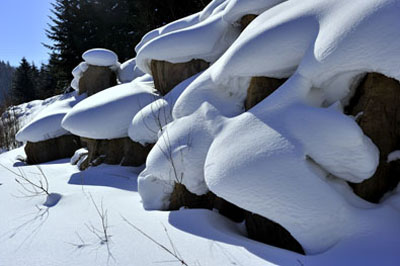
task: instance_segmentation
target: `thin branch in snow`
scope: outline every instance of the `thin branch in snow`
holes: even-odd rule
[[[172,251],[168,248],[162,244],[160,243],[149,235],[126,219],[124,216],[121,216],[122,219],[131,227],[137,231],[151,241],[169,254],[171,255],[182,265],[188,266],[188,265],[176,251],[176,249],[174,245],[172,244],[173,251],[172,249]],[[166,231],[168,239],[169,239],[170,243],[172,243],[172,240],[171,240],[165,227],[164,225],[164,230]]]

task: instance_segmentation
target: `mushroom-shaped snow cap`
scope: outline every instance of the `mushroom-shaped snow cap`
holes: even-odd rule
[[[112,51],[107,49],[101,48],[96,48],[86,51],[82,56],[83,60],[90,65],[99,66],[105,66],[105,67],[109,66],[113,66],[118,64],[118,56]]]

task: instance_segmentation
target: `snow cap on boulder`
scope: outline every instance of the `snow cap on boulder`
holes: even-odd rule
[[[37,142],[59,137],[63,135],[69,134],[69,132],[61,127],[61,122],[65,115],[71,108],[85,97],[85,95],[77,96],[77,92],[73,92],[68,94],[62,95],[53,103],[40,112],[32,121],[19,130],[16,135],[16,139],[21,142]]]
[[[159,97],[153,92],[152,82],[139,82],[133,81],[133,82],[122,84],[106,89],[91,96],[74,107],[65,117],[62,122],[62,127],[76,135],[83,137],[94,139],[112,139],[128,137],[128,128],[134,116],[145,106]]]
[[[83,53],[82,57],[86,63],[90,65],[97,66],[106,66],[104,67],[114,66],[118,64],[118,56],[112,51],[107,49],[101,48],[95,48],[89,50],[84,53]]]

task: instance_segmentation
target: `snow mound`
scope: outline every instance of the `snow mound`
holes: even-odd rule
[[[118,80],[122,83],[127,83],[132,81],[138,77],[139,77],[145,74],[136,66],[136,58],[133,58],[121,64],[119,68],[118,69]]]
[[[254,15],[258,15],[271,8],[274,6],[280,4],[286,0],[271,0],[267,1],[251,0],[229,0],[227,5],[224,11],[223,19],[228,22],[234,24],[232,23],[237,23],[240,18],[244,16],[249,14]]]
[[[400,80],[400,63],[394,56],[400,49],[399,37],[396,26],[400,21],[398,14],[400,8],[396,1],[382,0],[369,2],[361,1],[337,1],[325,0],[317,2],[310,0],[304,1],[294,0],[284,2],[264,12],[249,25],[218,61],[205,72],[201,82],[194,82],[185,92],[176,105],[177,110],[173,115],[179,117],[193,113],[202,103],[201,99],[226,98],[241,106],[245,98],[248,83],[242,81],[255,76],[262,76],[278,78],[287,78],[295,73],[303,78],[308,85],[302,93],[294,85],[291,92],[287,94],[287,101],[302,100],[316,106],[327,106],[339,100],[346,105],[351,87],[362,74],[368,72],[378,72]],[[231,115],[241,113],[240,109],[232,110],[223,112]],[[234,82],[239,86],[230,86]]]
[[[267,1],[219,0],[214,0],[201,12],[179,20],[148,33],[136,47],[137,55],[137,63],[140,69],[147,73],[150,73],[150,64],[151,60],[161,60],[176,63],[180,63],[189,61],[193,59],[202,59],[213,64],[226,50],[239,35],[241,30],[238,22],[243,15],[250,13],[253,14],[258,14],[284,1],[281,0]]]
[[[2,115],[2,120],[6,120],[14,117],[18,120],[18,124],[21,128],[34,119],[36,115],[37,115],[44,109],[56,101],[62,96],[58,95],[42,100],[35,100],[18,105],[9,107]]]
[[[95,48],[87,51],[83,53],[82,57],[85,62],[90,65],[97,66],[103,66],[107,67],[110,66],[114,66],[118,64],[118,56],[112,51],[107,49],[101,48]]]
[[[78,102],[85,98],[85,95],[78,96],[76,92],[72,92],[61,96],[58,96],[56,100],[50,104],[45,108],[30,122],[20,129],[16,135],[16,139],[21,142],[25,142],[28,141],[33,142],[37,142],[46,140],[58,137],[70,133],[61,127],[61,122],[66,113],[70,111]]]
[[[352,182],[360,182],[370,177],[378,165],[379,153],[377,149],[352,119],[333,110],[298,105],[267,113],[260,107],[229,120],[221,133],[214,140],[207,155],[205,166],[205,180],[209,189],[218,195],[240,207],[268,218],[282,225],[300,242],[307,253],[312,254],[324,251],[351,234],[356,234],[359,220],[354,207],[347,201],[344,193],[335,189],[332,174]]]
[[[151,82],[138,82],[134,80],[132,82],[115,86],[102,91],[89,97],[78,104],[66,115],[62,122],[62,127],[67,130],[76,135],[83,137],[95,139],[112,139],[126,137],[128,136],[128,128],[130,123],[137,112],[142,108],[159,97],[154,92]]]
[[[166,125],[173,120],[172,115],[172,109],[176,101],[181,94],[190,83],[200,75],[197,74],[179,84],[174,88],[166,95],[162,98],[158,99],[146,106],[137,113],[132,121],[128,131],[129,136],[133,141],[138,142],[142,144],[152,143],[156,143],[159,135],[165,125]]]
[[[146,167],[144,171],[140,173],[138,180],[139,192],[143,201],[144,208],[149,209],[166,209],[169,204],[169,198],[175,183],[181,183],[191,192],[198,195],[206,194],[209,190],[205,183],[203,167],[209,147],[214,138],[215,134],[219,131],[224,121],[217,110],[206,102],[191,116],[175,120],[166,126],[154,147],[149,154],[146,163]]]

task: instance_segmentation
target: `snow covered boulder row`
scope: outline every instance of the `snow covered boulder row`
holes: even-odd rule
[[[201,12],[171,23],[151,32],[145,36],[136,48],[138,66],[145,72],[153,75],[155,82],[155,87],[164,95],[180,82],[193,75],[205,69],[222,55],[239,35],[245,26],[253,20],[257,15],[270,8],[282,2],[282,0],[267,1],[219,0],[214,0]],[[241,19],[243,22],[245,25],[241,25]]]
[[[89,97],[74,107],[65,117],[62,122],[63,128],[81,137],[87,145],[89,153],[88,160],[90,165],[99,158],[102,161],[111,164],[117,164],[122,163],[137,166],[143,164],[147,155],[149,148],[133,142],[128,137],[128,128],[133,118],[139,110],[159,97],[154,93],[153,82],[135,81],[128,83],[119,85],[109,88]]]
[[[365,199],[377,204],[384,194],[393,189],[397,186],[400,180],[400,160],[388,161],[388,157],[391,152],[399,149],[400,145],[400,130],[399,126],[400,120],[400,82],[396,80],[377,73],[369,73],[360,84],[346,109],[346,113],[355,117],[357,122],[363,130],[366,135],[370,137],[375,144],[379,148],[380,154],[379,166],[373,177],[361,183],[353,183],[352,186],[356,194]]]
[[[26,142],[25,149],[27,157],[27,162],[30,164],[36,164],[55,160],[72,156],[76,150],[80,148],[81,146],[79,139],[68,131],[61,127],[61,122],[66,113],[80,101],[85,97],[83,95],[78,96],[76,92],[63,95],[57,97],[59,98],[45,108],[30,122],[22,128],[19,131],[16,135],[16,139],[21,142]]]
[[[121,64],[118,69],[118,78],[119,82],[123,83],[127,83],[132,81],[138,77],[143,76],[144,74],[136,65],[136,58],[133,58]]]

